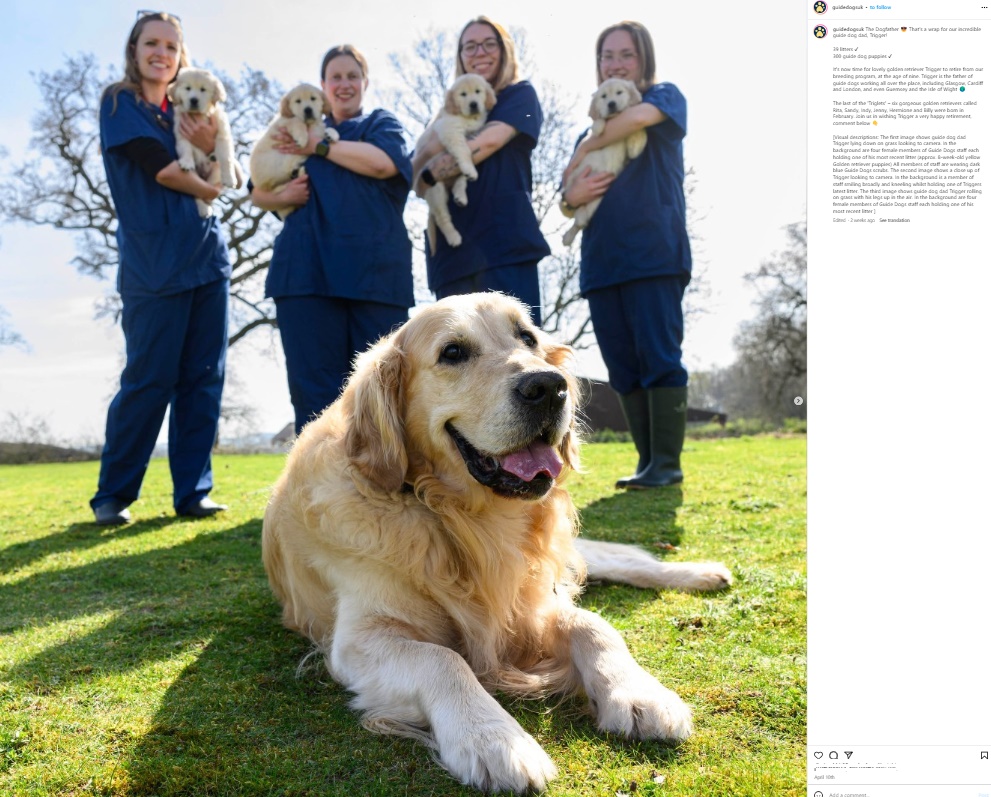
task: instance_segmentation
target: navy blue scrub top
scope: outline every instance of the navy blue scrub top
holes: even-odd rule
[[[449,207],[453,224],[463,237],[463,244],[455,248],[448,245],[443,235],[437,235],[437,255],[430,255],[428,246],[427,266],[428,284],[431,290],[489,269],[535,262],[551,252],[542,235],[531,202],[532,181],[531,154],[538,140],[543,121],[543,115],[536,92],[529,82],[521,81],[504,88],[497,96],[497,101],[487,120],[503,122],[518,132],[508,143],[478,165],[478,179],[467,184],[468,205],[462,208],[450,201]]]
[[[131,90],[123,89],[114,97],[108,93],[101,102],[100,129],[102,156],[118,221],[116,233],[119,255],[117,289],[122,296],[171,295],[229,277],[231,266],[217,215],[204,219],[199,216],[193,196],[161,186],[135,162],[123,154],[122,146],[137,138],[152,138],[161,142],[174,159],[176,155],[171,102],[165,111],[139,100]]]
[[[364,141],[386,152],[398,170],[398,174],[385,180],[360,175],[319,156],[310,156],[305,163],[310,187],[310,199],[289,216],[276,239],[266,282],[266,296],[277,298],[292,296],[321,296],[376,302],[407,308],[413,306],[412,248],[402,215],[412,181],[412,169],[401,125],[393,114],[381,109],[334,125],[331,117],[324,122],[338,131],[341,141]]]
[[[662,122],[646,128],[648,144],[642,154],[628,165],[610,186],[589,225],[582,233],[581,254],[580,289],[583,295],[590,291],[653,276],[691,275],[691,254],[687,229],[684,190],[684,171],[682,141],[686,133],[687,111],[685,98],[673,84],[662,83],[649,87],[642,100],[653,105],[668,117]]]

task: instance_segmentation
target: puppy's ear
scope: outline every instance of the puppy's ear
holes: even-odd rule
[[[630,96],[629,104],[628,107],[642,102],[642,95],[635,84],[631,81],[628,81],[629,85],[628,87]]]
[[[332,110],[328,99],[326,95],[321,91],[322,103],[322,115],[326,116],[330,115]]]
[[[445,101],[444,108],[445,112],[451,115],[460,115],[460,110],[456,102],[454,90],[453,89],[448,89],[445,95]]]
[[[176,81],[171,82],[167,87],[166,93],[168,100],[174,104],[175,100],[175,91]]]
[[[396,492],[402,488],[408,465],[408,459],[404,441],[403,412],[403,355],[390,338],[380,340],[373,348],[359,356],[356,366],[342,397],[347,425],[345,436],[346,451],[353,468],[384,492]]]
[[[213,75],[214,93],[214,101],[220,103],[225,103],[227,99],[227,96],[225,88],[222,82]]]
[[[291,93],[287,93],[281,100],[279,113],[281,117],[288,118],[292,118],[292,113],[290,108],[291,98]]]
[[[598,111],[597,103],[598,95],[598,91],[594,94],[593,94],[588,114],[591,119],[596,120],[601,119],[602,115]]]
[[[486,83],[486,95],[485,106],[486,110],[491,110],[496,103],[496,96],[492,86]]]

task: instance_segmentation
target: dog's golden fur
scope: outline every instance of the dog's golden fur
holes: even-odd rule
[[[233,137],[228,118],[222,106],[227,98],[223,83],[208,70],[187,67],[179,70],[176,80],[169,86],[168,95],[174,106],[174,131],[179,165],[183,170],[196,172],[205,180],[213,185],[231,188],[240,187],[243,181],[241,171],[235,155]],[[217,128],[213,158],[195,146],[182,135],[180,123],[184,114],[209,116],[216,120]],[[212,203],[196,198],[196,204],[201,217],[209,217],[213,214]]]
[[[300,84],[281,98],[279,113],[272,121],[264,134],[252,149],[249,166],[252,182],[255,188],[278,193],[295,177],[305,173],[303,166],[307,156],[279,152],[279,134],[288,134],[298,146],[303,147],[308,143],[311,128],[319,125],[333,142],[339,140],[339,134],[332,128],[325,128],[323,118],[331,112],[329,103],[321,88],[308,84]],[[290,205],[274,210],[284,220],[295,208]]]
[[[438,227],[451,247],[458,247],[462,242],[462,237],[453,224],[448,206],[450,196],[461,206],[467,205],[467,181],[477,179],[477,170],[473,162],[468,136],[479,131],[485,124],[488,113],[496,103],[496,93],[485,79],[475,74],[466,74],[457,78],[446,93],[444,107],[426,128],[417,144],[417,149],[421,149],[434,134],[448,153],[454,157],[461,174],[449,181],[439,181],[424,193],[430,212],[428,220],[428,240],[432,254],[436,252],[436,232]]]
[[[634,159],[642,153],[647,144],[647,132],[639,130],[623,139],[589,153],[571,174],[564,189],[565,193],[578,175],[590,168],[595,172],[606,172],[617,175]],[[642,96],[633,81],[611,78],[602,82],[592,97],[589,114],[593,121],[590,136],[600,135],[607,119],[642,101]],[[563,243],[569,247],[579,232],[588,226],[603,198],[598,198],[579,207],[572,212],[565,209],[566,215],[573,215],[574,223],[564,234]]]
[[[557,771],[545,752],[488,693],[497,690],[522,695],[587,693],[602,729],[638,738],[684,739],[692,729],[688,706],[635,663],[618,634],[601,618],[574,605],[588,568],[595,577],[634,581],[646,586],[717,590],[731,581],[721,564],[666,564],[631,546],[576,541],[576,512],[562,483],[579,462],[575,423],[576,382],[570,371],[572,352],[534,328],[523,305],[498,293],[451,297],[421,311],[401,329],[362,354],[341,398],[303,430],[276,485],[264,519],[263,558],[272,588],[283,606],[283,622],[317,644],[334,679],[356,694],[353,704],[370,730],[416,737],[431,747],[437,760],[459,781],[489,790],[542,789]]]

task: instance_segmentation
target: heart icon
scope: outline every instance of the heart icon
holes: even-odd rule
[[[817,759],[821,759],[823,756],[823,752],[821,751],[815,751],[813,756]]]

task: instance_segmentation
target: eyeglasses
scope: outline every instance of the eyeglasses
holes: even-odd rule
[[[630,63],[638,58],[637,52],[628,50],[617,53],[610,52],[602,53],[599,57],[599,64]]]
[[[461,52],[470,57],[476,55],[479,49],[482,49],[485,53],[490,54],[497,52],[500,48],[499,40],[495,38],[489,38],[480,42],[470,41],[466,42],[461,45]]]
[[[171,12],[164,11],[143,9],[136,12],[136,20],[139,20],[146,16],[153,15],[166,15],[181,23],[181,19],[178,15]]]

